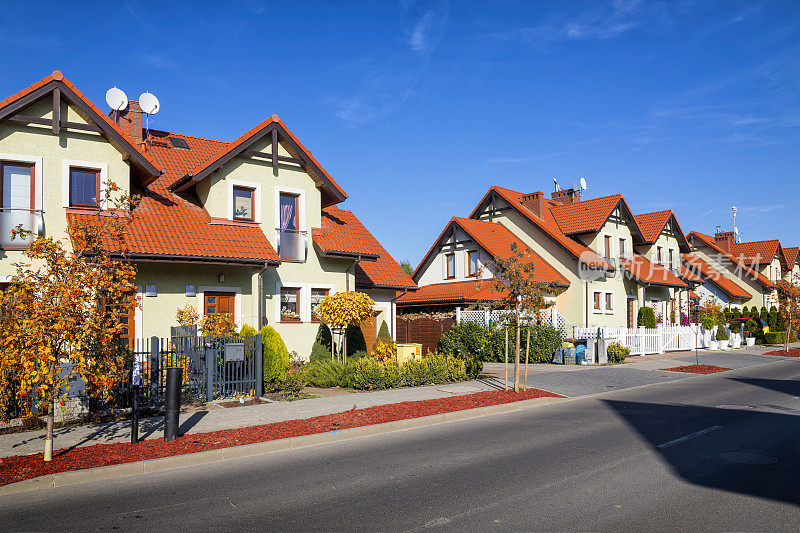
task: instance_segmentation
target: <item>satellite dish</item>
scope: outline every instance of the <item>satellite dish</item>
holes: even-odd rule
[[[128,100],[126,95],[121,89],[114,87],[107,91],[106,96],[106,101],[110,108],[116,111],[120,111],[128,107]]]
[[[139,96],[139,104],[143,112],[149,115],[154,115],[158,113],[160,106],[158,99],[152,93],[146,92]]]
[[[581,190],[586,190],[587,188],[587,184],[586,179],[582,177],[580,180],[580,186]]]

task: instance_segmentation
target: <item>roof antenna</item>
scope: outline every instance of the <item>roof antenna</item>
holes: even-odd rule
[[[557,178],[554,177],[553,179],[554,183],[554,191],[557,192],[561,190],[561,188],[558,183]]]
[[[160,104],[157,98],[152,93],[146,92],[139,96],[139,104],[143,112],[146,116],[146,129],[145,127],[146,134],[145,139],[149,139],[149,117],[158,113],[160,109]]]
[[[715,233],[720,233],[721,229],[721,226],[718,225],[714,227],[717,229],[715,229]]]
[[[741,242],[736,224],[737,207],[736,206],[732,206],[733,219],[733,223],[734,241],[736,243]]]

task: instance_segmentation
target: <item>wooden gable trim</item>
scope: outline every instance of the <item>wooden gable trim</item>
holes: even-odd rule
[[[0,121],[7,120],[17,123],[51,125],[53,134],[59,134],[61,128],[90,131],[98,133],[114,144],[150,174],[156,177],[161,175],[161,171],[145,158],[131,142],[107,123],[105,119],[94,110],[66,84],[60,80],[53,80],[0,109]],[[53,100],[53,117],[46,119],[21,115],[16,112],[52,94]],[[60,102],[62,97],[77,108],[81,117],[95,124],[82,124],[60,120]]]

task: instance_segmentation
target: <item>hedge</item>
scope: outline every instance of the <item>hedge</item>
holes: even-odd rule
[[[647,306],[644,306],[639,309],[637,316],[637,324],[639,327],[643,326],[646,328],[653,329],[657,327],[657,321],[653,309]]]
[[[769,332],[764,335],[764,340],[765,344],[785,344],[786,340],[786,332]]]
[[[474,354],[478,361],[485,361],[502,362],[505,358],[505,333],[503,328],[485,328],[473,322],[463,322],[455,325],[439,339],[438,349],[439,353],[456,355]],[[529,360],[534,363],[551,362],[557,348],[562,342],[561,332],[549,325],[541,325],[522,326],[520,330],[520,350],[521,360],[524,361],[528,328],[531,330],[531,342]],[[510,360],[514,358],[516,343],[516,330],[509,327],[509,347],[508,351]]]
[[[330,330],[327,325],[320,323],[316,337],[310,354],[309,361],[330,361],[332,358],[332,336]]]

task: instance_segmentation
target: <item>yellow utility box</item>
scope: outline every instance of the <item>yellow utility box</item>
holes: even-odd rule
[[[408,360],[413,359],[420,359],[422,356],[422,344],[416,343],[396,343],[397,359],[398,364],[402,364]]]

